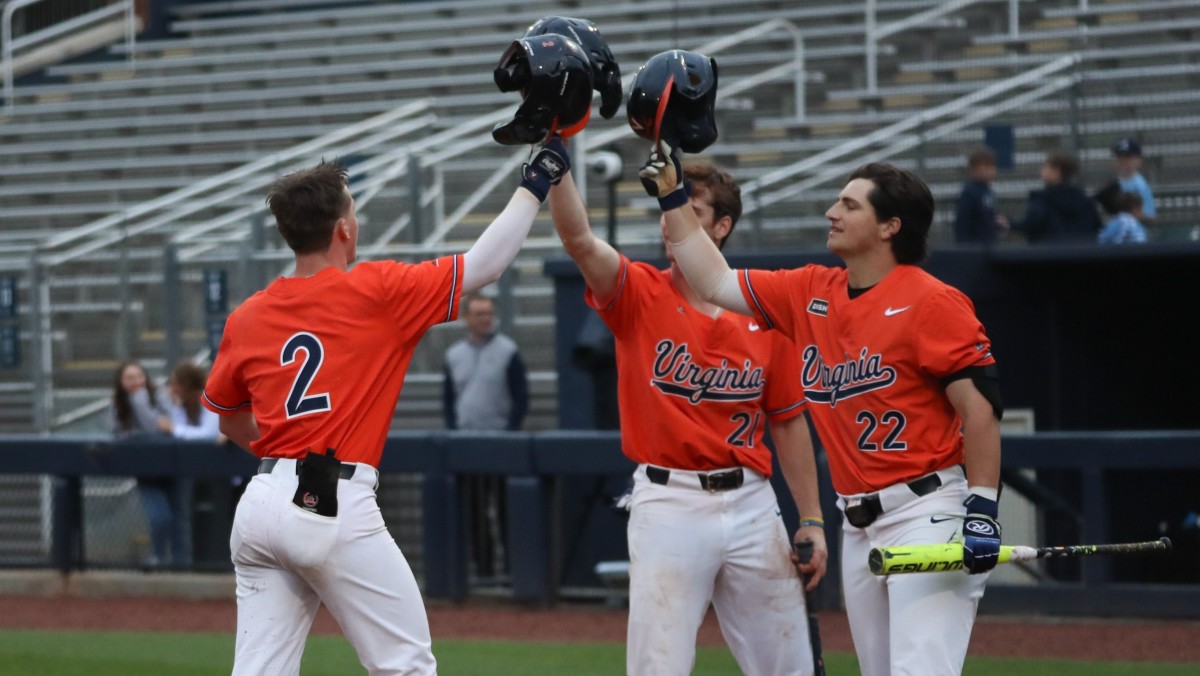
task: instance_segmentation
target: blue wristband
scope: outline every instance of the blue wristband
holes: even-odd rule
[[[692,185],[690,181],[685,180],[681,189],[675,190],[665,196],[658,198],[660,209],[664,212],[679,208],[688,203],[692,192]]]

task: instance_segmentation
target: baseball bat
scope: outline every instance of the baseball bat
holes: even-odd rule
[[[962,543],[920,545],[873,548],[869,555],[868,564],[872,574],[881,575],[962,570]],[[998,563],[1033,560],[1043,558],[1067,558],[1096,555],[1117,555],[1155,553],[1165,554],[1173,550],[1170,538],[1162,537],[1158,540],[1132,543],[1039,547],[1001,545],[999,554]]]
[[[805,588],[805,599],[810,641],[813,656],[815,676],[825,676],[823,656],[817,614],[812,594]],[[813,554],[813,542],[809,540],[803,540],[794,544],[795,551],[801,563],[809,563]],[[801,583],[806,585],[808,581],[807,576]]]

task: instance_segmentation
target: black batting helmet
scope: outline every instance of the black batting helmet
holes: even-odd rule
[[[603,36],[592,22],[585,19],[555,16],[547,16],[533,23],[525,33],[525,38],[546,34],[559,34],[564,35],[576,41],[588,56],[592,67],[594,89],[601,94],[600,114],[606,119],[611,119],[620,107],[622,96],[622,91],[619,66]]]
[[[494,79],[501,92],[520,91],[523,99],[512,121],[497,125],[492,132],[493,138],[501,144],[514,145],[538,143],[556,133],[566,138],[582,130],[590,117],[593,85],[591,64],[586,54],[574,40],[559,34],[545,34],[539,36],[523,38],[513,42],[504,53],[494,71]]]
[[[717,65],[714,59],[697,53],[681,50],[670,50],[653,56],[635,75],[626,108],[630,126],[640,136],[652,141],[664,140],[670,145],[689,153],[701,152],[715,141],[718,135],[714,114],[714,106],[717,89]]]

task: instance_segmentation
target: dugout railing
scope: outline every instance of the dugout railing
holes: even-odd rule
[[[634,467],[622,454],[616,432],[560,432],[472,434],[439,432],[396,434],[388,437],[381,472],[421,474],[424,589],[427,598],[460,599],[468,594],[464,514],[459,478],[476,474],[497,474],[505,476],[512,598],[522,602],[549,603],[557,600],[569,554],[609,558],[622,544],[620,516],[609,514],[607,523],[569,513],[582,495],[569,487],[607,478],[620,482]],[[0,474],[49,475],[52,488],[48,526],[50,547],[43,565],[68,573],[88,568],[88,543],[83,539],[81,485],[83,477],[161,475],[201,478],[243,476],[255,472],[256,459],[234,447],[170,441],[115,444],[99,438],[8,437],[0,440]],[[1132,472],[1192,470],[1197,466],[1200,431],[1169,432],[1043,433],[1004,440],[1004,467],[1061,470],[1075,476],[1082,490],[1075,506],[1082,516],[1079,543],[1105,543],[1115,535],[1110,523],[1113,505],[1123,500],[1122,480]],[[1046,576],[1037,584],[1024,586],[990,585],[982,607],[985,612],[1103,616],[1200,617],[1200,580],[1164,582],[1153,571],[1167,567],[1169,558],[1146,564],[1142,579],[1115,582],[1112,559],[1082,559],[1077,579],[1063,580]],[[1171,568],[1196,567],[1196,534],[1177,535]],[[840,515],[825,493],[823,498],[835,566]],[[837,604],[836,571],[830,571],[824,605]],[[787,521],[795,518],[784,484],[775,481]],[[1144,532],[1139,539],[1156,539],[1160,532]],[[1020,544],[1076,544],[1069,541]],[[228,529],[212,537],[228,537]]]

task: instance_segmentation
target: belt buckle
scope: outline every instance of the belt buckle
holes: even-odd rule
[[[711,493],[733,490],[740,487],[743,482],[743,470],[739,468],[713,473],[700,474],[702,488]]]

